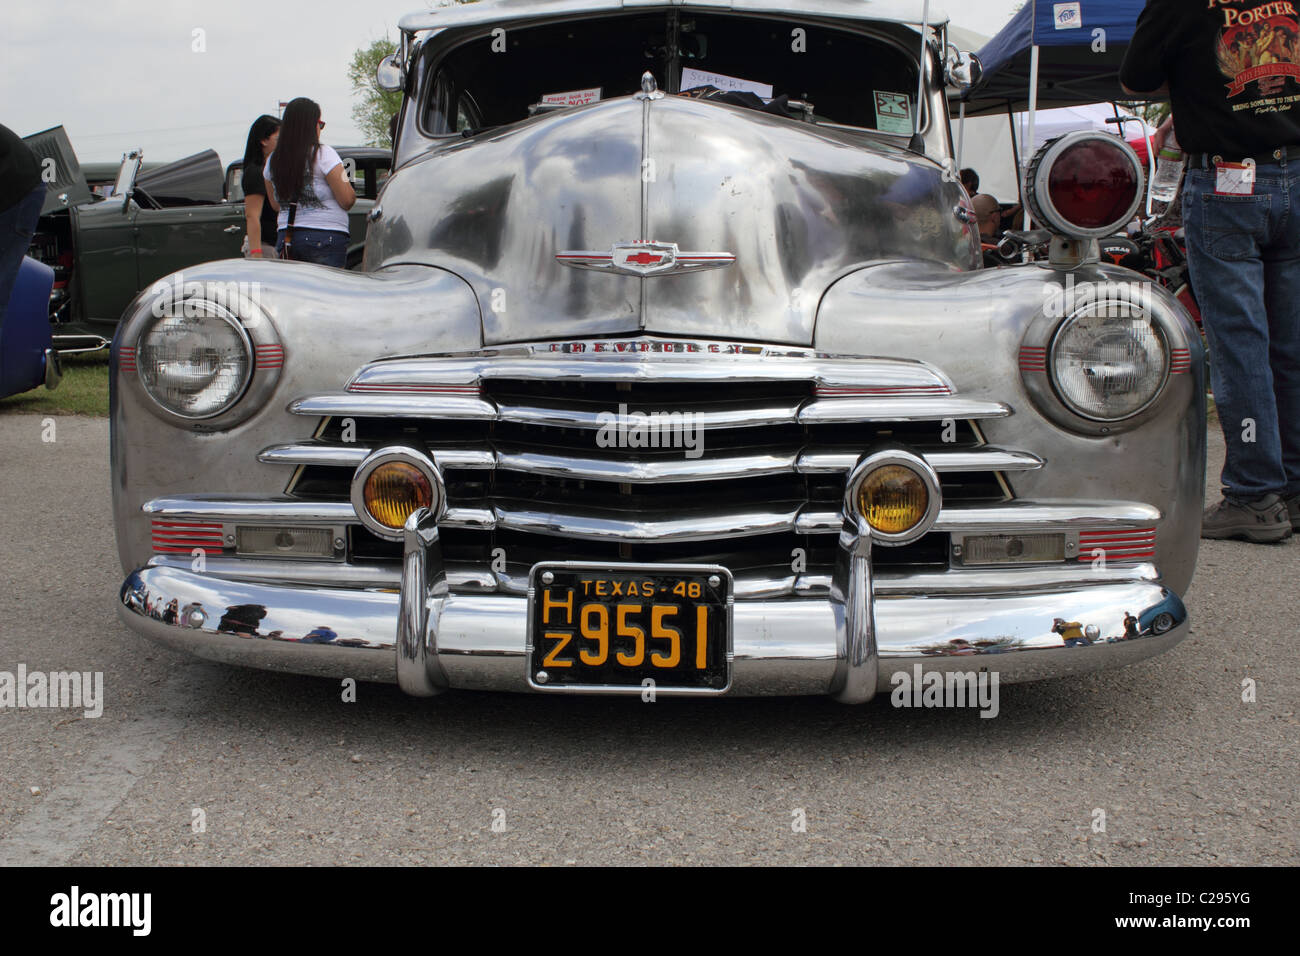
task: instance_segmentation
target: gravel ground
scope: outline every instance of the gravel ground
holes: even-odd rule
[[[1283,653],[1292,633],[1300,541],[1271,546],[1206,542],[1188,601],[1194,624],[1190,637],[1170,653],[1128,668],[1076,679],[1002,687],[999,719],[981,719],[976,711],[894,710],[885,697],[858,709],[816,699],[655,702],[459,693],[428,701],[406,698],[392,686],[360,685],[357,703],[343,703],[337,682],[212,665],[153,645],[118,623],[114,607],[120,579],[109,509],[106,420],[57,416],[56,442],[43,442],[41,416],[0,415],[0,578],[9,583],[0,622],[0,670],[102,670],[107,702],[98,720],[70,710],[0,710],[0,864],[672,863],[1179,864],[1297,864],[1297,662]],[[1258,681],[1258,701],[1242,703],[1242,678]],[[1212,434],[1211,476],[1218,475],[1222,443]],[[1097,810],[1105,811],[1106,832],[1092,832]]]

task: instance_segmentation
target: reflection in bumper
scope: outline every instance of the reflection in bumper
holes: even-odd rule
[[[732,696],[832,694],[842,700],[864,700],[891,687],[891,676],[920,662],[926,671],[990,671],[1004,683],[1056,677],[1131,663],[1169,649],[1188,633],[1187,614],[1178,597],[1155,581],[1137,579],[1050,590],[916,595],[880,593],[871,600],[870,633],[850,641],[844,633],[861,611],[846,613],[846,602],[835,597],[736,602],[733,621],[734,663]],[[399,619],[406,641],[404,690],[434,694],[443,687],[526,692],[527,598],[513,595],[447,593],[428,566],[411,567],[403,583],[419,581],[429,600],[395,591],[268,585],[152,565],[128,575],[121,592],[120,612],[126,624],[155,641],[214,661],[320,676],[398,683]],[[1139,619],[1158,606],[1166,631],[1124,629],[1126,615]],[[1066,640],[1053,627],[1057,619],[1080,623],[1093,638]],[[411,666],[422,668],[418,680],[410,680]]]

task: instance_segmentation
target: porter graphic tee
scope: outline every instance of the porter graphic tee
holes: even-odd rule
[[[1127,87],[1140,92],[1153,90],[1168,82],[1173,107],[1177,139],[1186,151],[1221,154],[1227,160],[1264,154],[1282,146],[1300,146],[1300,17],[1292,0],[1147,0],[1121,71],[1121,79]]]

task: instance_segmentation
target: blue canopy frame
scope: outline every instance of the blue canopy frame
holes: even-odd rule
[[[1018,13],[978,54],[984,71],[980,83],[961,98],[962,117],[1002,112],[1028,111],[1031,142],[1035,110],[1130,99],[1119,81],[1119,71],[1135,31],[1137,20],[1146,0],[1028,0]],[[1025,229],[1031,220],[1025,206]],[[1151,213],[1151,198],[1148,191],[1147,214]]]
[[[1038,108],[1050,108],[1127,99],[1117,77],[1145,0],[1080,0],[1064,3],[1053,0],[1029,0],[1002,30],[978,52],[983,68],[983,81],[965,96],[966,116],[1028,109],[1036,91]],[[1034,62],[1041,48],[1041,60],[1035,84]]]

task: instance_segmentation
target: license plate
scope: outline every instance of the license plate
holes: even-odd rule
[[[530,685],[539,690],[579,688],[615,692],[642,692],[648,688],[719,694],[730,688],[732,580],[727,569],[712,566],[616,565],[561,563],[534,565],[530,578],[528,664]]]

